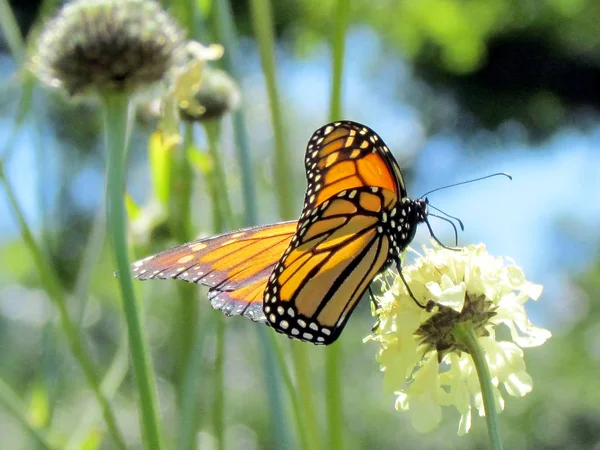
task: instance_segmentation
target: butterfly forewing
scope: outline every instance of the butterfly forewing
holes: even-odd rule
[[[309,141],[306,152],[305,165],[308,185],[306,194],[304,211],[310,210],[342,191],[366,186],[383,188],[394,192],[398,199],[405,197],[406,193],[401,173],[399,168],[388,148],[378,135],[372,130],[362,125],[348,121],[342,121],[323,126],[315,132]]]
[[[256,321],[265,321],[262,311],[263,294],[268,278],[287,247],[297,227],[297,222],[293,221],[266,226],[248,228],[209,238],[197,240],[171,249],[141,260],[133,264],[134,276],[141,280],[157,278],[163,279],[174,278],[205,285],[210,287],[208,295],[214,308],[219,309],[228,315],[245,315]]]

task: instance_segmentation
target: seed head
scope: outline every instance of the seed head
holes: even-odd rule
[[[184,34],[171,16],[163,10],[158,2],[151,0],[76,0],[63,6],[56,16],[47,23],[40,35],[37,50],[32,59],[32,69],[48,86],[64,88],[70,96],[90,92],[102,93],[117,92],[128,92],[164,79],[171,69],[179,64],[184,55]]]

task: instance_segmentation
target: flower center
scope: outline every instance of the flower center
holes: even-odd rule
[[[481,294],[477,295],[466,293],[465,302],[461,311],[459,312],[449,307],[439,304],[437,306],[437,311],[415,331],[415,336],[420,340],[420,344],[424,346],[425,350],[424,354],[435,349],[438,353],[438,360],[441,361],[446,354],[454,351],[461,352],[468,352],[467,348],[456,339],[453,332],[455,325],[469,321],[477,337],[490,335],[488,331],[485,327],[489,319],[495,315],[496,305]]]

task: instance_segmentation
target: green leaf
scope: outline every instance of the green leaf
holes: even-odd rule
[[[37,427],[42,428],[48,425],[50,414],[50,407],[47,393],[42,384],[36,383],[33,389],[30,402],[28,415],[32,424]]]
[[[199,149],[195,147],[190,147],[187,155],[190,162],[201,174],[205,176],[211,174],[214,169],[214,163],[212,158],[208,154],[204,153]]]
[[[149,159],[152,177],[154,196],[158,199],[161,204],[166,205],[169,199],[171,183],[171,168],[173,163],[174,149],[178,142],[178,138],[177,140],[161,131],[155,131],[150,138],[149,143]]]

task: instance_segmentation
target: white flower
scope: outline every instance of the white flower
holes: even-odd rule
[[[418,431],[427,432],[437,427],[442,417],[442,406],[454,406],[461,415],[458,434],[468,433],[471,424],[471,412],[473,408],[484,415],[481,391],[475,368],[470,355],[453,333],[456,323],[469,323],[484,350],[494,386],[494,394],[499,411],[504,407],[503,391],[513,396],[523,396],[532,390],[532,380],[525,370],[522,348],[540,345],[551,336],[549,331],[531,325],[523,304],[529,299],[538,300],[543,287],[527,281],[521,269],[511,261],[493,257],[486,252],[485,245],[481,244],[454,251],[437,247],[433,249],[424,248],[424,256],[420,256],[413,265],[403,267],[402,272],[413,294],[422,305],[427,305],[432,299],[436,305],[431,311],[416,305],[399,276],[383,295],[375,299],[377,306],[373,313],[379,320],[373,334],[365,339],[378,342],[380,346],[377,357],[384,372],[384,387],[397,395],[396,410],[410,412],[413,425]],[[502,324],[508,329],[511,341],[496,341],[496,331]]]

